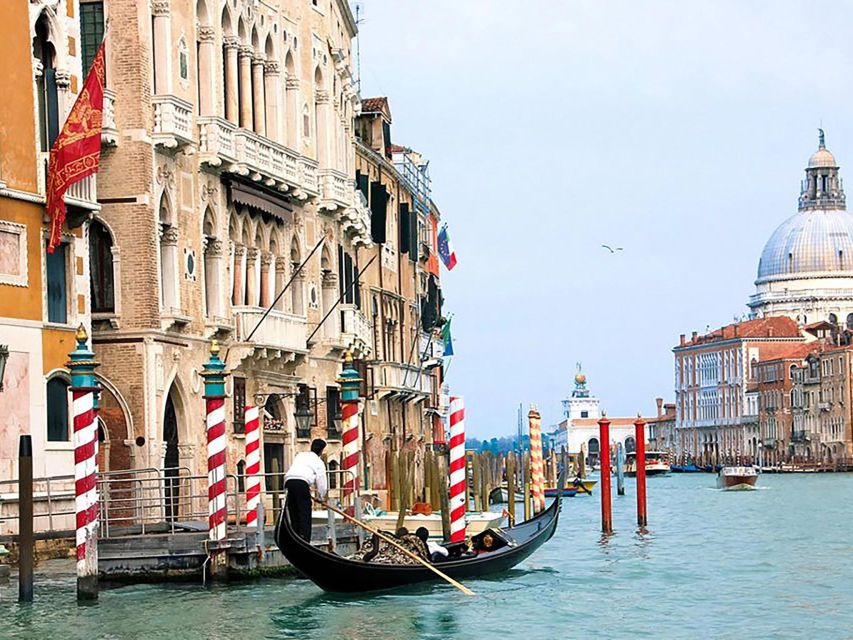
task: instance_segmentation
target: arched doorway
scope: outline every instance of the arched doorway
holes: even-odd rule
[[[173,393],[169,392],[166,403],[163,422],[163,437],[165,452],[163,465],[165,482],[165,514],[167,521],[171,521],[178,517],[179,497],[179,467],[178,431],[177,416],[173,399]]]
[[[597,464],[599,460],[599,440],[593,436],[588,442],[587,450],[588,454],[587,463],[591,465]]]

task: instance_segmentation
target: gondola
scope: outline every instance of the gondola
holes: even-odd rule
[[[286,493],[275,531],[276,544],[291,564],[326,592],[355,593],[385,590],[436,580],[436,575],[425,567],[418,565],[400,565],[378,564],[345,558],[318,548],[300,538],[292,528],[289,520]],[[509,544],[474,556],[440,562],[434,565],[452,578],[459,579],[478,577],[508,570],[524,560],[551,538],[556,530],[562,499],[558,496],[544,511],[531,519],[511,528],[499,530],[499,538]]]

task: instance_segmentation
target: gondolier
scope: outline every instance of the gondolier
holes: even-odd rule
[[[320,456],[326,445],[325,441],[321,439],[314,439],[311,444],[310,451],[297,454],[291,466],[285,475],[285,488],[287,492],[287,502],[288,514],[293,528],[300,537],[309,542],[311,538],[311,485],[316,486],[318,496],[321,500],[325,498],[327,490],[326,467]]]

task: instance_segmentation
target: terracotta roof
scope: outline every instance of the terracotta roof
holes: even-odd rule
[[[813,330],[826,329],[830,330],[834,328],[835,325],[827,321],[824,320],[805,325],[804,328],[806,330]]]
[[[693,346],[720,341],[738,338],[746,339],[753,338],[789,338],[802,337],[797,324],[793,319],[786,317],[766,317],[727,325],[707,334],[698,336],[694,339],[687,341],[683,345],[679,344],[676,348],[688,346]]]
[[[783,343],[763,345],[759,350],[760,358],[759,364],[779,360],[802,360],[812,352],[821,350],[821,345],[812,342],[810,343],[788,344]]]
[[[632,426],[637,418],[613,418],[607,417],[612,426]],[[572,425],[580,427],[583,426],[598,426],[598,419],[592,418],[580,418],[572,420]]]
[[[364,98],[361,102],[361,114],[379,113],[385,116],[390,122],[391,118],[391,115],[387,97],[376,97],[372,98]]]
[[[411,151],[410,148],[395,144],[390,144],[387,148],[388,153],[406,153]]]

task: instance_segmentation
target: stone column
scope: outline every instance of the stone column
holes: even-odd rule
[[[233,288],[232,289],[232,305],[237,306],[241,306],[245,305],[244,284],[243,256],[246,252],[246,248],[242,245],[237,244],[234,248]]]
[[[235,124],[239,123],[239,93],[238,89],[239,79],[239,68],[238,57],[239,41],[235,38],[229,37],[224,40],[225,74],[225,113],[226,119]]]
[[[222,317],[223,315],[221,307],[221,265],[223,250],[223,245],[222,241],[214,238],[205,238],[204,257],[206,300],[206,313],[209,318]]]
[[[321,169],[330,166],[329,149],[329,141],[330,137],[328,111],[329,109],[329,95],[327,91],[319,89],[315,91],[315,131],[316,157]]]
[[[213,27],[201,25],[198,29],[198,46],[197,79],[199,106],[199,113],[203,116],[210,116],[215,115],[215,79],[219,74],[215,72],[215,31]]]
[[[260,283],[260,306],[266,309],[269,305],[271,300],[270,293],[270,283],[269,272],[273,257],[271,253],[264,252],[261,256]]]
[[[304,274],[300,272],[293,280],[291,284],[291,312],[296,315],[302,316],[305,315],[304,306],[303,290],[304,288]],[[300,264],[297,262],[292,262],[292,269],[294,272],[299,268]]]
[[[286,263],[284,258],[279,256],[275,261],[275,288],[274,295],[278,295],[282,290],[286,283]],[[279,311],[286,312],[287,310],[287,305],[288,297],[286,294],[281,296],[276,305],[276,307]]]
[[[266,136],[266,112],[264,88],[264,68],[265,62],[263,57],[257,57],[253,59],[252,68],[252,87],[253,103],[254,131],[260,135]]]
[[[322,286],[321,299],[322,305],[321,312],[323,317],[332,308],[336,301],[338,289],[338,279],[337,274],[331,272],[322,274]],[[338,333],[338,319],[340,314],[332,313],[326,320],[321,330],[322,335],[327,338],[334,338]]]
[[[301,114],[298,97],[300,84],[298,77],[288,75],[286,82],[285,136],[286,140],[286,146],[292,149],[297,149],[299,140],[300,131],[299,124]]]
[[[161,229],[160,239],[161,249],[161,293],[162,311],[166,314],[173,314],[179,311],[178,282],[179,265],[178,254],[178,232],[176,228],[170,225],[164,225]]]
[[[257,296],[256,269],[256,264],[259,253],[258,248],[248,248],[246,252],[246,304],[249,306],[257,306],[258,301]]]
[[[171,37],[170,4],[168,0],[156,0],[152,3],[153,25],[154,89],[155,95],[171,94],[171,60],[170,49]]]
[[[239,49],[239,87],[240,103],[239,126],[248,129],[253,129],[252,75],[252,67],[253,52],[251,47],[244,46]]]
[[[264,92],[266,103],[266,134],[269,138],[279,142],[280,138],[279,107],[280,93],[281,93],[280,84],[279,68],[277,63],[273,61],[267,61],[264,66],[264,79],[265,85]]]

